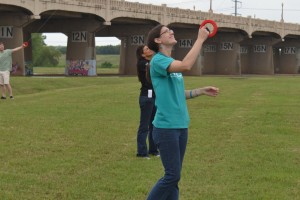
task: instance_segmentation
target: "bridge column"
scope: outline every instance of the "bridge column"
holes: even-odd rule
[[[126,75],[136,75],[137,73],[136,62],[136,50],[139,45],[142,45],[147,43],[146,39],[146,35],[148,32],[149,27],[141,28],[143,27],[133,28],[135,27],[130,27],[128,31],[126,29],[120,28],[119,29],[120,32],[124,30],[124,33],[126,33],[126,35],[119,36],[117,37],[121,40],[120,55],[120,61],[119,74]]]
[[[243,71],[241,72],[243,73],[248,72],[246,73],[253,74],[260,74],[273,75],[274,73],[273,47],[274,43],[278,42],[278,39],[275,39],[270,36],[271,37],[265,37],[267,36],[261,37],[257,36],[250,39],[247,39],[241,42],[241,45],[244,50],[248,48],[247,54],[245,51],[243,54],[241,58],[242,60],[242,64],[248,63],[248,65],[246,66],[242,66]]]
[[[95,76],[97,75],[96,70],[96,63],[95,40],[95,34],[91,32],[85,31],[73,31],[67,33],[68,37],[67,49],[66,58],[66,62],[65,75],[76,75],[91,76]]]
[[[242,45],[241,43],[240,50],[241,67],[241,74],[251,74],[251,66],[250,61],[251,59],[249,55],[251,48],[251,46],[249,45],[244,45],[246,44]]]
[[[201,55],[203,61],[202,70],[202,74],[215,74],[216,72],[216,64],[217,50],[218,44],[216,40],[216,38],[211,38],[207,39],[202,48]]]
[[[275,73],[284,74],[296,74],[300,73],[300,41],[295,39],[287,39],[283,42],[281,42],[275,45],[274,46],[274,57]]]
[[[144,43],[144,36],[142,36],[143,40],[143,41],[135,44],[133,44],[131,36],[128,36],[124,37],[120,37],[119,39],[121,40],[120,55],[120,63],[119,74],[126,75],[135,75],[137,74],[136,61],[136,49],[138,45],[142,45]]]
[[[238,33],[229,33],[219,32],[215,37],[207,39],[203,46],[204,61],[204,65],[202,71],[203,74],[210,74],[231,75],[238,75],[241,73],[240,46],[239,42],[243,39],[242,35]]]
[[[8,23],[6,20],[4,25],[4,21],[0,20],[0,41],[4,42],[5,48],[6,49],[12,49],[21,46],[23,42],[23,32],[22,28],[13,25],[13,24],[17,24],[21,22],[15,17],[11,17]],[[15,52],[12,55],[12,62],[13,64],[12,69],[13,69],[11,74],[20,76],[25,74],[24,59],[24,52],[25,51],[22,50]]]
[[[33,66],[32,61],[33,63],[32,50],[31,33],[25,30],[23,30],[24,40],[28,42],[28,47],[24,49],[24,58],[25,62],[24,64],[25,68],[25,72],[24,72],[26,76],[30,76],[33,75]]]
[[[194,43],[197,38],[198,30],[199,26],[195,27],[187,27],[183,29],[181,28],[170,27],[173,29],[175,33],[175,37],[177,41],[177,43],[174,47],[172,53],[172,57],[173,57],[178,60],[183,60],[184,58],[191,49]],[[200,53],[195,63],[190,71],[184,73],[184,75],[201,75],[202,71],[202,62],[203,58]]]

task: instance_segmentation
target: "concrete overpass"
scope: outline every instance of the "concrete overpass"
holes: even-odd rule
[[[216,36],[207,40],[192,71],[186,75],[219,74],[231,75],[248,74],[274,74],[278,73],[291,74],[300,73],[300,25],[288,23],[219,14],[215,14],[211,12],[194,11],[189,9],[169,8],[164,4],[160,6],[127,2],[123,0],[0,0],[0,40],[4,41],[7,48],[11,48],[31,39],[31,33],[60,32],[66,34],[68,38],[66,61],[66,75],[70,75],[73,67],[80,67],[86,69],[88,75],[96,75],[95,37],[118,37],[121,41],[121,52],[119,73],[126,75],[136,74],[135,59],[135,50],[137,46],[145,42],[148,31],[157,24],[165,24],[175,31],[175,36],[178,42],[174,49],[173,56],[178,59],[183,58],[192,46],[200,24],[204,19],[213,19],[217,23],[219,28]],[[31,47],[13,56],[14,63],[18,65],[17,76],[26,74],[25,66],[30,66],[32,59]]]

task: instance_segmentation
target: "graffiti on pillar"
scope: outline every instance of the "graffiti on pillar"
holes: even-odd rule
[[[16,74],[17,72],[19,67],[18,63],[13,63],[12,65],[11,74]]]
[[[28,76],[32,76],[33,74],[33,66],[32,61],[25,61],[25,75]]]
[[[21,65],[20,66],[18,62],[13,62],[12,65],[12,69],[11,67],[10,73],[13,75],[23,75],[23,67]]]
[[[71,75],[75,76],[79,75],[84,76],[95,76],[96,74],[96,60],[67,60],[67,66],[65,72],[66,75]]]

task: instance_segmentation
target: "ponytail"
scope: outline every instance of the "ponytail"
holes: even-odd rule
[[[148,82],[148,83],[152,84],[150,73],[150,63],[147,63],[146,68],[146,79]]]

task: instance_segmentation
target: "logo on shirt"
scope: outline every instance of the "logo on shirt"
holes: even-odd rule
[[[177,78],[182,78],[182,74],[180,73],[172,73],[171,72],[170,77],[174,78],[172,77]]]

